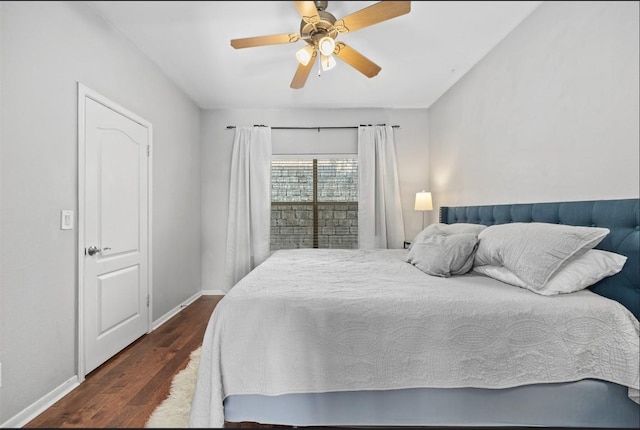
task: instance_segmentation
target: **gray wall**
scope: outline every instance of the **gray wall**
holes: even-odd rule
[[[76,374],[77,229],[62,232],[59,228],[60,209],[72,209],[77,215],[77,81],[82,83],[151,122],[154,128],[153,173],[153,318],[156,319],[200,291],[200,110],[162,74],[157,67],[82,2],[1,2],[1,103],[1,215],[2,305],[1,309],[2,377],[0,423],[5,422]]]
[[[581,2],[544,2],[476,66],[429,109],[429,132],[430,179],[435,205],[482,204],[639,197],[639,18],[638,2]]]
[[[224,270],[230,167],[234,130],[225,129],[227,125],[245,125],[262,124],[273,126],[347,126],[383,123],[402,126],[394,131],[406,238],[411,239],[422,228],[422,213],[413,210],[415,193],[429,187],[428,165],[429,157],[427,142],[428,130],[426,109],[275,109],[271,110],[251,109],[220,110],[205,110],[202,119],[202,281],[204,290],[221,290]],[[272,130],[273,154],[357,153],[357,130]],[[430,212],[425,219],[429,223]]]

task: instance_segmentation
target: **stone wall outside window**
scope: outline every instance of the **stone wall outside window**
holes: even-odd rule
[[[271,246],[271,250],[314,247],[314,213],[313,160],[273,160],[272,166]],[[334,248],[353,249],[358,247],[357,232],[358,228],[357,219],[358,210],[357,197],[357,165],[355,160],[317,160],[317,244],[317,248]]]

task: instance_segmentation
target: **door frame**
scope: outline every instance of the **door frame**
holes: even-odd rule
[[[85,154],[86,141],[85,128],[86,98],[90,99],[107,107],[148,129],[147,167],[147,287],[149,304],[148,309],[147,333],[152,332],[152,285],[152,171],[152,160],[153,128],[151,123],[84,85],[78,81],[78,176],[77,237],[78,267],[77,274],[78,278],[77,285],[77,371],[78,381],[82,382],[86,375],[85,342],[84,337],[85,333],[84,284],[84,271],[85,258],[84,251],[87,245],[85,241],[85,204],[86,182],[85,169],[86,165]]]

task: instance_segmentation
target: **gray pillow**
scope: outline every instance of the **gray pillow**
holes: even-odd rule
[[[489,226],[478,235],[479,242],[477,251],[475,255],[474,266],[488,265],[505,267],[527,284],[536,290],[542,290],[550,278],[572,260],[582,255],[602,241],[609,232],[608,228],[574,226],[545,223],[511,223]]]
[[[456,223],[452,224],[439,223],[435,224],[431,224],[420,232],[416,236],[409,246],[411,250],[414,244],[424,241],[426,238],[438,235],[464,234],[469,233],[478,234],[487,227],[487,225],[467,223]]]
[[[425,273],[434,276],[447,277],[464,274],[470,271],[473,265],[474,259],[474,253],[477,247],[478,242],[478,238],[477,234],[469,233],[450,235],[441,234],[428,237],[414,245],[407,255],[407,261],[412,264]]]

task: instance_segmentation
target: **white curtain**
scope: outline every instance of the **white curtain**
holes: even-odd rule
[[[271,127],[236,127],[232,157],[227,233],[224,292],[228,292],[237,282],[268,257],[270,246],[271,166],[272,143],[271,138]]]
[[[359,248],[365,249],[378,248],[403,248],[405,237],[397,168],[393,130],[391,126],[360,126],[358,133],[358,162],[359,184],[358,219],[358,234]]]

